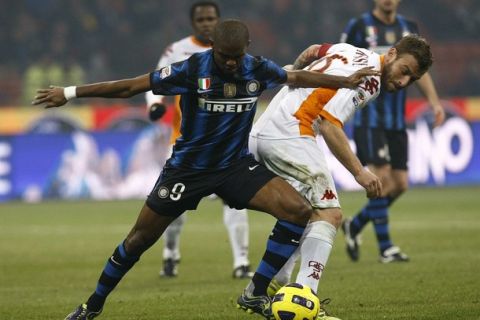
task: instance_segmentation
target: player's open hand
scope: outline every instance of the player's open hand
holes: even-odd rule
[[[47,89],[38,89],[37,94],[32,102],[33,105],[44,105],[45,108],[59,107],[67,103],[67,100],[64,95],[64,87],[59,87],[51,86]]]
[[[348,77],[349,85],[349,89],[354,89],[358,87],[358,85],[359,85],[365,81],[364,77],[371,76],[381,76],[381,72],[379,70],[375,70],[373,69],[374,67],[373,66],[369,66],[361,69],[357,71]]]
[[[379,178],[375,175],[369,171],[365,169],[363,169],[359,174],[355,176],[355,180],[364,188],[365,188],[367,195],[368,198],[376,198],[381,196],[382,192],[382,184]]]

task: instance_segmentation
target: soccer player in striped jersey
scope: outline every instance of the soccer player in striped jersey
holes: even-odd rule
[[[220,17],[220,11],[218,5],[212,1],[202,1],[193,3],[190,9],[190,18],[193,31],[193,35],[184,38],[168,46],[162,55],[157,65],[158,70],[173,63],[187,59],[194,53],[203,52],[211,48],[210,39],[214,28]],[[247,209],[236,210],[223,203],[223,220],[229,236],[233,258],[233,278],[237,279],[250,278],[254,275],[250,270],[250,263],[248,257],[249,237]],[[180,235],[187,216],[183,214],[171,223],[164,233],[163,266],[160,272],[160,276],[171,277],[177,276],[178,271],[178,264],[180,260]],[[166,111],[165,97],[161,95],[156,95],[150,90],[146,95],[149,118],[153,121],[160,119]],[[180,135],[181,112],[180,107],[180,96],[175,96],[173,110],[172,132],[170,140],[172,146]],[[170,149],[168,156],[172,153]]]
[[[122,278],[140,258],[141,254],[156,242],[171,222],[185,211],[195,209],[202,198],[215,193],[232,207],[257,209],[276,217],[277,221],[267,241],[267,249],[249,287],[238,299],[239,306],[245,310],[250,310],[267,318],[271,317],[271,302],[266,292],[270,281],[297,248],[305,227],[312,213],[311,205],[291,186],[255,160],[248,150],[248,139],[256,108],[257,99],[263,91],[286,84],[302,87],[341,87],[354,88],[363,81],[363,77],[378,74],[370,68],[365,68],[348,77],[328,75],[306,70],[287,71],[266,58],[250,56],[246,51],[250,42],[248,29],[245,24],[237,20],[227,20],[218,24],[214,30],[212,49],[193,55],[185,61],[175,63],[154,72],[129,79],[68,87],[54,87],[38,90],[32,103],[48,108],[61,106],[76,97],[128,98],[136,94],[152,90],[154,94],[169,95],[181,95],[181,135],[176,141],[172,153],[140,212],[137,221],[123,242],[118,245],[104,267],[95,290],[88,299],[67,316],[65,320],[82,320],[93,319],[101,313],[106,299]]]
[[[371,171],[381,178],[384,187],[384,191],[381,197],[370,200],[353,219],[346,219],[342,225],[347,245],[347,253],[353,261],[359,260],[359,245],[358,236],[369,221],[373,222],[380,254],[379,259],[382,263],[409,261],[408,256],[401,251],[399,247],[394,245],[390,237],[388,215],[390,206],[408,187],[407,161],[408,157],[408,140],[405,119],[406,90],[400,90],[393,93],[382,90],[378,98],[354,116],[354,138],[357,148],[357,154],[363,164],[368,166]],[[379,53],[383,53],[402,37],[412,33],[418,33],[417,24],[396,13],[400,0],[375,0],[374,11],[365,13],[359,18],[352,19],[348,24],[341,37],[341,41]],[[439,126],[443,121],[445,116],[430,74],[426,72],[416,83],[431,105],[435,118],[434,126]]]
[[[365,168],[350,148],[348,139],[342,129],[345,122],[353,115],[356,110],[360,110],[379,95],[381,89],[390,92],[406,87],[422,76],[428,69],[432,63],[429,46],[424,39],[412,35],[402,39],[384,55],[343,43],[333,45],[327,44],[310,46],[296,61],[294,69],[306,66],[305,70],[313,70],[327,74],[347,76],[364,67],[369,66],[381,71],[381,76],[366,77],[365,82],[354,89],[308,88],[298,88],[284,87],[272,100],[266,110],[254,125],[250,135],[250,149],[260,163],[288,182],[308,200],[313,209],[313,214],[300,242],[300,247],[274,278],[280,287],[290,282],[296,257],[301,254],[301,264],[295,282],[308,286],[316,292],[332,248],[336,232],[342,222],[342,213],[334,182],[323,153],[316,141],[316,135],[322,135],[333,154],[349,171],[360,185],[364,187],[369,198],[375,198],[381,195],[381,180]],[[337,319],[327,316],[322,309],[318,319]],[[409,73],[404,73],[404,69],[408,69]]]

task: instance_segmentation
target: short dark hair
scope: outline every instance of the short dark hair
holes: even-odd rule
[[[212,1],[201,1],[193,3],[190,9],[190,19],[192,22],[194,18],[195,10],[199,7],[213,7],[215,10],[218,18],[219,16],[220,18],[220,11],[219,7],[217,3]]]
[[[248,45],[249,41],[250,41],[248,28],[244,23],[239,20],[233,19],[227,19],[217,24],[214,30],[213,37],[213,42],[221,42],[228,45],[233,45],[237,44]]]
[[[409,34],[403,38],[394,45],[397,51],[397,55],[400,56],[404,54],[410,54],[417,60],[419,68],[419,73],[423,74],[430,68],[433,63],[433,57],[431,52],[429,43],[427,42],[425,38],[421,37],[417,34]]]

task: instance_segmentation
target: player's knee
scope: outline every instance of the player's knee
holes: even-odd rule
[[[325,209],[316,209],[313,214],[311,218],[312,223],[313,222],[318,221],[327,221],[338,229],[341,225],[343,217],[342,212],[340,208],[329,208]]]
[[[343,217],[342,212],[341,210],[337,209],[338,210],[333,210],[333,211],[331,215],[332,222],[331,220],[332,225],[333,225],[338,229],[340,226],[342,222]]]
[[[395,186],[394,194],[398,197],[399,196],[405,192],[406,192],[409,186],[408,185],[408,181],[398,181]]]
[[[313,210],[310,204],[305,200],[303,201],[299,201],[294,204],[290,210],[288,210],[289,214],[289,220],[294,223],[301,225],[306,225],[310,219],[313,213]]]

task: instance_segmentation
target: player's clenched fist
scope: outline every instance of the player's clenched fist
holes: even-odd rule
[[[355,176],[355,180],[366,190],[367,196],[369,198],[376,198],[381,196],[382,192],[382,185],[380,179],[375,175],[369,171],[365,169],[363,169],[359,174]]]

